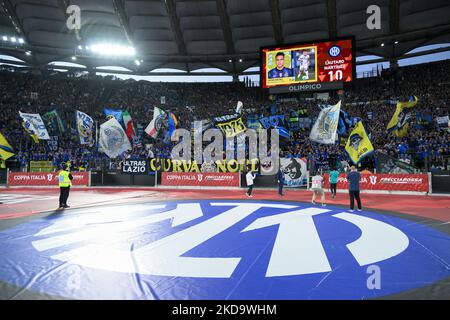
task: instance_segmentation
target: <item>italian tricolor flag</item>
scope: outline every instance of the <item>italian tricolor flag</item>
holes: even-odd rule
[[[132,141],[132,139],[136,134],[132,120],[132,119],[128,111],[124,111],[122,114],[123,119],[125,127],[126,134],[130,141]]]
[[[155,126],[156,119],[163,114],[164,114],[164,111],[161,109],[157,107],[154,108],[153,118],[149,125],[146,127],[145,132],[150,136],[153,138],[156,138],[158,134],[157,128]]]

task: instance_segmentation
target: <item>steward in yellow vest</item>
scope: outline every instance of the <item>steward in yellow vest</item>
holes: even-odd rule
[[[62,163],[61,168],[62,166],[62,169],[59,173],[58,177],[60,190],[59,205],[59,209],[70,208],[67,204],[67,200],[69,195],[70,190],[70,186],[72,185],[71,181],[73,178],[69,171],[67,171],[67,165],[66,163]]]

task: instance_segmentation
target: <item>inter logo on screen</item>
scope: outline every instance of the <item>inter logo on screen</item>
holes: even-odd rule
[[[341,48],[338,46],[332,46],[329,50],[329,55],[333,57],[335,57],[339,56],[341,52]]]

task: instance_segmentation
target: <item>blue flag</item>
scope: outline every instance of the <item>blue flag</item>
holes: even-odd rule
[[[108,119],[114,118],[123,126],[121,127],[125,127],[125,125],[123,119],[123,111],[121,110],[116,110],[105,108],[104,109],[104,113]]]
[[[340,112],[337,131],[339,135],[342,135],[347,133],[349,129],[353,124],[353,122],[346,112],[341,109]]]
[[[290,136],[290,132],[284,127],[276,126],[273,128],[277,129],[278,132],[281,137],[288,138],[289,140]]]

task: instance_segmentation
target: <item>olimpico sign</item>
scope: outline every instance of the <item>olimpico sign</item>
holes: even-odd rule
[[[434,282],[450,274],[449,270],[440,269],[443,265],[431,262],[424,270],[422,258],[430,259],[409,236],[403,229],[411,225],[411,221],[367,212],[356,214],[333,208],[324,208],[290,202],[206,201],[193,201],[139,204],[104,208],[73,210],[50,221],[45,219],[32,221],[0,233],[0,280],[26,285],[35,278],[31,289],[60,296],[85,299],[135,299],[139,298],[160,299],[301,299],[313,296],[317,298],[360,298],[371,294],[366,285],[367,267],[376,264],[390,281],[397,280],[402,285],[386,283],[379,295],[384,295],[417,287],[417,283]],[[426,233],[438,233],[427,227],[425,234],[420,225],[415,227],[413,237],[420,240]],[[448,250],[437,245],[438,254],[442,259],[450,258]],[[18,259],[13,252],[27,252]],[[327,284],[317,287],[325,275]],[[187,284],[198,289],[185,291]],[[450,239],[445,235],[440,235],[438,239]],[[178,296],[179,292],[185,292],[186,296]]]
[[[309,83],[293,85],[285,86],[278,86],[269,88],[269,94],[275,94],[293,92],[314,92],[321,91],[338,90],[343,89],[343,82],[325,82],[323,83],[317,83],[309,84]]]

